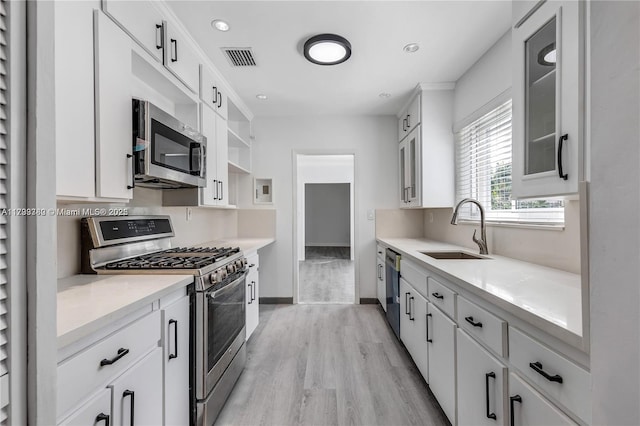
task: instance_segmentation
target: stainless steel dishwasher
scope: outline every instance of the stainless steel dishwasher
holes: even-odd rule
[[[385,257],[386,279],[386,304],[387,308],[386,315],[387,319],[398,339],[400,339],[400,304],[399,291],[400,269],[400,263],[401,255],[398,253],[390,249],[386,249]]]

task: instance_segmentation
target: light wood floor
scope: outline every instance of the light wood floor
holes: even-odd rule
[[[350,260],[350,247],[306,247],[305,260],[299,262],[299,297],[300,303],[355,303],[355,275],[354,262]]]
[[[216,425],[448,425],[447,420],[405,350],[397,340],[383,317],[381,307],[373,305],[261,305],[260,324],[248,342],[248,360],[245,368],[217,421]]]

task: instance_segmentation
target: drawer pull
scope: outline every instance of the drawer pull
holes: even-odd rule
[[[436,292],[432,293],[432,296],[436,298],[437,299],[442,299],[440,300],[444,299],[444,296]]]
[[[484,325],[480,322],[474,322],[474,320],[472,316],[467,316],[469,317],[465,317],[465,319],[467,322],[475,327],[479,327],[482,328],[483,326]]]
[[[544,377],[548,380],[552,382],[563,383],[563,378],[559,375],[555,374],[557,375],[552,376],[543,370],[543,365],[539,362],[533,362],[535,363],[530,363],[529,366],[535,371]]]
[[[121,348],[118,351],[116,356],[110,360],[106,358],[100,361],[100,367],[113,364],[129,353],[129,349]]]
[[[409,297],[410,293],[411,292],[406,292],[405,295],[405,315],[410,315],[410,311],[408,295]]]
[[[101,423],[99,422],[104,422],[105,426],[109,426],[109,424],[110,416],[106,414],[102,413],[101,413],[99,414],[98,414],[95,420],[94,424]]]
[[[520,395],[510,396],[510,424],[511,426],[515,426],[514,402],[522,403],[522,398]]]
[[[429,314],[426,314],[426,341],[429,343],[433,343],[433,340],[429,338],[429,317],[433,317],[431,313],[427,313]]]
[[[497,377],[496,376],[495,372],[486,373],[485,378],[486,402],[486,417],[490,419],[496,420],[497,417],[496,414],[490,411],[490,400],[489,379],[491,378],[495,379]]]

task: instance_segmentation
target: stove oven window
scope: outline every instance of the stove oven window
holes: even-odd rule
[[[245,325],[245,279],[243,278],[241,283],[231,290],[215,297],[216,298],[207,297],[208,309],[208,337],[207,341],[208,345],[208,358],[207,360],[209,372],[213,368]]]

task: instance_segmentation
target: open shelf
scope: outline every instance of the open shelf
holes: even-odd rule
[[[240,136],[230,127],[228,127],[228,143],[230,147],[243,148],[249,148],[249,150],[251,146],[250,143],[245,140]]]
[[[244,174],[250,174],[251,172],[245,168],[229,160],[228,163],[228,169],[229,173]]]

